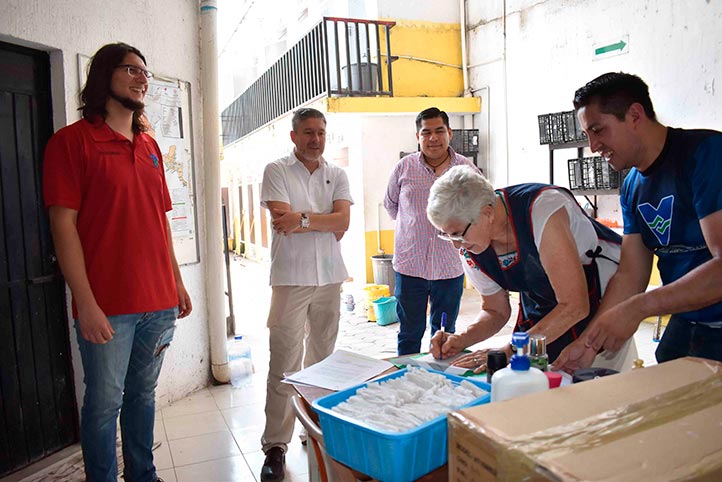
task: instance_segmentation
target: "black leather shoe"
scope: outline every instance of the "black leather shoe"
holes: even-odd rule
[[[261,482],[279,482],[283,480],[285,475],[284,464],[285,466],[285,457],[283,449],[279,447],[273,447],[266,452],[265,460],[261,472]]]

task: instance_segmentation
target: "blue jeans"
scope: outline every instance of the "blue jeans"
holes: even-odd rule
[[[713,328],[704,324],[691,322],[672,314],[655,354],[656,358],[659,363],[687,356],[691,356],[715,360],[722,362],[722,328]]]
[[[85,395],[81,415],[81,441],[87,482],[117,482],[116,431],[117,418],[120,413],[125,482],[154,482],[157,478],[152,452],[155,411],[155,390],[164,354],[173,337],[178,309],[173,308],[160,311],[107,317],[116,333],[107,344],[94,344],[83,339],[76,320],[75,326],[84,370]]]
[[[408,354],[419,353],[421,349],[421,343],[426,327],[426,319],[427,305],[430,301],[431,337],[441,327],[441,314],[445,312],[447,316],[446,332],[454,333],[463,290],[463,275],[456,278],[437,280],[428,280],[396,273],[395,280],[395,295],[397,299],[397,312],[400,322],[397,349],[399,356]]]

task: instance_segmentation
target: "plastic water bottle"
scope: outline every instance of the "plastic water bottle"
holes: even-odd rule
[[[251,356],[251,349],[249,344],[244,340],[242,336],[235,336],[228,348],[228,361],[231,374],[231,383],[233,387],[238,388],[250,385],[252,383],[253,367]]]
[[[512,355],[510,366],[494,373],[491,382],[491,402],[506,400],[519,396],[550,389],[549,383],[545,374],[540,370],[531,366],[530,357],[524,354],[524,348],[529,342],[529,335],[524,332],[513,333],[512,344],[516,349],[517,353]]]

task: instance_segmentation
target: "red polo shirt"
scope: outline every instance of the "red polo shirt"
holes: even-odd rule
[[[100,307],[107,316],[156,311],[176,307],[178,300],[168,247],[166,227],[166,214],[172,207],[165,179],[162,155],[156,141],[144,133],[136,134],[132,142],[114,131],[104,122],[91,123],[84,119],[58,131],[50,140],[45,151],[43,189],[46,207],[61,206],[78,211],[77,227],[84,254],[86,268],[91,288]],[[73,314],[77,319],[77,311],[73,304]]]

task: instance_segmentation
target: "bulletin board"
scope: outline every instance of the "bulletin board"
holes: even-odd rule
[[[172,211],[168,213],[176,257],[180,265],[196,263],[200,261],[196,209],[195,168],[192,134],[190,84],[184,81],[155,77],[149,83],[145,99],[145,113],[149,123],[149,134],[155,138],[162,152],[166,179],[173,207]]]
[[[193,144],[191,110],[191,94],[190,83],[184,81],[156,76],[149,83],[145,98],[145,113],[149,126],[148,132],[157,142],[162,152],[165,174],[173,208],[168,214],[176,257],[180,265],[192,264],[200,261],[196,210],[195,163]],[[87,71],[90,60],[88,56],[78,54],[78,75],[81,88],[87,76]]]

